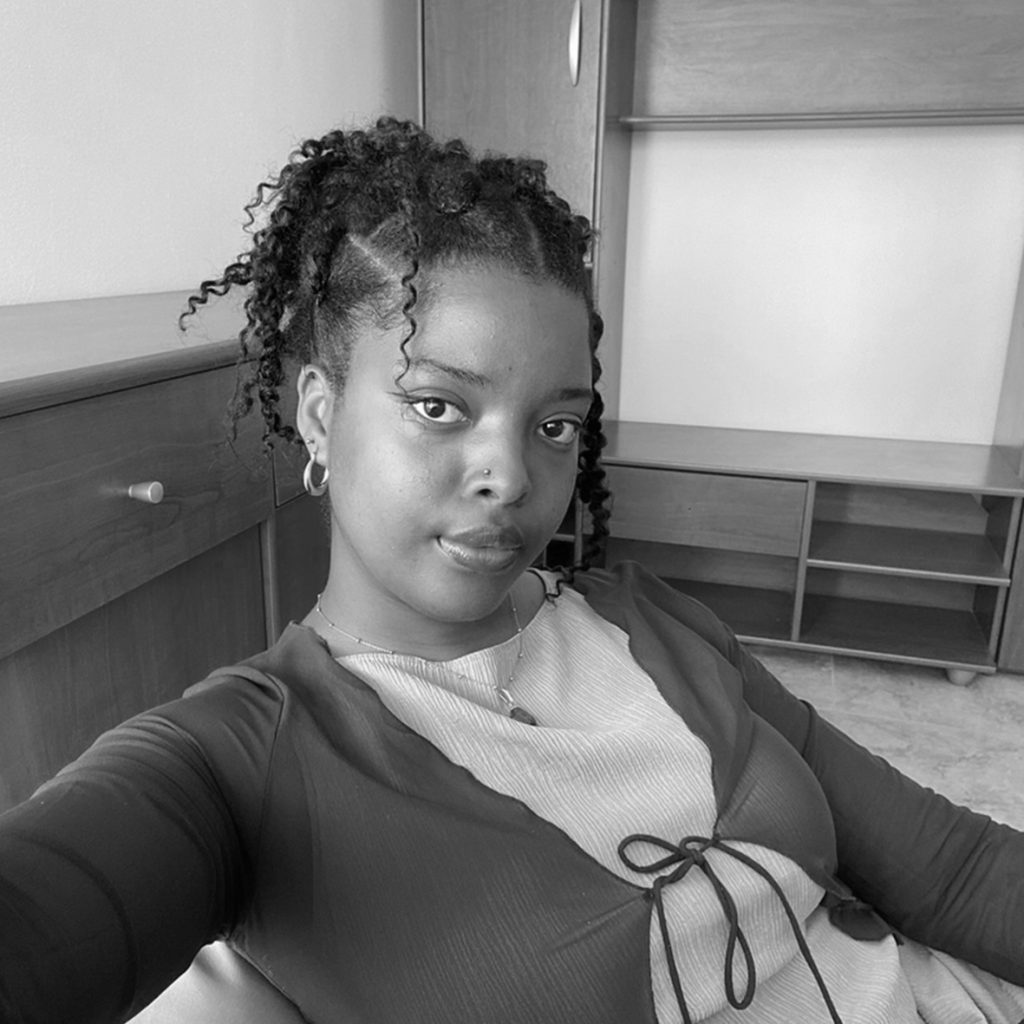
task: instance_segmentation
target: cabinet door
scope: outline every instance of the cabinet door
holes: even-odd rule
[[[36,787],[80,754],[101,732],[139,712],[175,698],[215,668],[236,662],[264,648],[265,634],[259,528],[255,526],[99,608],[0,661],[0,812],[29,795]]]
[[[271,640],[275,639],[289,622],[301,620],[310,610],[327,581],[330,553],[330,528],[327,498],[316,500],[303,494],[277,509],[271,522],[272,544],[265,561],[272,604],[269,608],[268,630]]]
[[[800,548],[806,488],[804,481],[772,479],[660,470],[649,467],[607,466],[608,485],[613,495],[612,536],[688,546],[796,557]]]
[[[271,474],[259,448],[259,417],[249,416],[240,424],[237,438],[229,443],[223,416],[235,382],[235,368],[228,366],[40,409],[3,419],[0,452],[0,550],[4,553],[0,581],[0,657],[7,655],[268,517],[272,508]],[[164,496],[155,505],[129,497],[132,483],[160,481]]]
[[[579,211],[593,217],[596,164],[602,9],[601,0],[579,0],[578,81],[574,84],[570,68],[570,48],[575,46],[574,13],[578,0],[526,0],[468,3],[463,0],[424,0],[424,108],[426,128],[440,138],[462,137],[475,149],[538,157],[548,163],[550,183]]]
[[[1024,104],[1024,5],[1018,0],[906,0],[886,3],[840,0],[690,0],[652,0],[641,5],[637,44],[636,115],[712,120],[799,117],[804,114],[854,119],[869,114],[925,121],[939,117],[1020,120]]]

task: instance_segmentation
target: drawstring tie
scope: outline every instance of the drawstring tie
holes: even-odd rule
[[[728,925],[728,934],[724,967],[724,988],[729,1005],[739,1010],[747,1008],[753,1000],[756,986],[756,968],[749,944],[741,926],[735,902],[705,856],[705,851],[714,848],[746,865],[766,881],[780,900],[801,953],[817,984],[834,1024],[842,1024],[792,907],[778,883],[765,867],[747,855],[726,845],[717,834],[711,838],[689,836],[674,844],[655,836],[644,834],[632,834],[621,841],[618,847],[619,859],[629,868],[639,873],[654,874],[674,866],[674,870],[655,879],[647,896],[654,901],[671,981],[684,1024],[692,1024],[674,956],[661,892],[665,886],[681,879],[695,866],[711,883]],[[632,843],[645,843],[666,851],[666,855],[650,863],[639,863],[629,856],[627,849]],[[737,947],[741,950],[746,971],[746,982],[742,996],[737,998],[735,989],[736,955]]]

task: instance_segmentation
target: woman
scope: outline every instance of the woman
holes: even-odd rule
[[[331,554],[329,581],[312,610],[269,651],[215,674],[177,701],[121,725],[0,824],[0,1006],[10,1020],[123,1020],[147,1004],[214,938],[236,961],[241,999],[273,993],[267,1019],[472,1022],[1019,1021],[1024,1010],[1024,836],[924,791],[854,744],[781,688],[709,611],[630,564],[611,571],[534,569],[575,493],[590,510],[593,552],[607,530],[596,351],[600,332],[585,265],[590,227],[550,191],[536,162],[473,158],[459,142],[440,145],[415,126],[382,119],[374,128],[306,142],[248,210],[268,215],[249,252],[201,289],[192,307],[234,286],[250,286],[244,344],[256,367],[237,404],[239,416],[258,400],[268,432],[294,439],[276,404],[289,364],[298,366],[297,432],[309,455],[306,489],[329,494]]]

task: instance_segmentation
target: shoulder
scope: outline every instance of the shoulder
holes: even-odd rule
[[[316,690],[315,672],[306,672],[301,664],[312,641],[301,629],[293,636],[290,630],[270,649],[236,664],[215,670],[205,679],[187,689],[182,697],[149,709],[102,735],[82,757],[63,771],[61,777],[110,768],[141,778],[154,779],[193,793],[200,787],[229,797],[235,805],[256,800],[263,793],[266,774],[285,721],[310,701],[302,690]]]
[[[317,692],[327,686],[338,668],[324,645],[312,631],[304,627],[290,624],[276,643],[266,650],[233,665],[216,669],[205,679],[186,690],[183,700],[173,705],[178,713],[194,717],[198,712],[192,710],[202,706],[205,714],[214,709],[251,720],[253,715],[260,719],[279,720],[291,707],[313,701]]]

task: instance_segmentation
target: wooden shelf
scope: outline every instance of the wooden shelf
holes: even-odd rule
[[[978,672],[993,672],[1008,605],[1017,532],[1024,500],[1024,481],[999,447],[620,422],[608,424],[605,457],[614,496],[610,559],[634,558],[713,609],[744,640]],[[778,505],[776,489],[788,482],[785,545],[768,548],[760,538]]]
[[[1004,453],[994,446],[844,436],[620,421],[605,423],[607,445],[602,456],[605,463],[683,470],[696,470],[778,478],[821,480],[887,486],[1016,496],[1024,495],[1024,481]]]
[[[620,124],[634,130],[687,130],[691,131],[814,128],[831,128],[983,125],[1024,123],[1024,108],[982,108],[957,110],[930,110],[799,112],[768,114],[761,113],[707,114],[638,113],[621,117]]]
[[[960,666],[966,661],[991,667],[990,647],[1004,668],[1024,672],[1024,545],[1018,542],[1024,497],[1024,276],[1018,294],[991,444],[960,444],[616,421],[621,361],[630,158],[639,131],[1024,124],[1024,7],[1016,0],[967,5],[951,0],[910,0],[879,15],[874,5],[794,0],[780,18],[779,4],[585,1],[583,72],[576,87],[564,75],[564,27],[558,6],[537,2],[482,6],[470,17],[460,0],[432,0],[423,7],[423,122],[441,135],[459,134],[477,146],[542,154],[557,188],[591,217],[597,230],[592,266],[596,299],[607,326],[602,342],[607,448],[602,452],[614,498],[608,559],[633,558],[711,604],[741,635],[769,642],[800,644],[789,627],[831,595],[834,614],[870,620],[871,601],[893,635],[873,648],[872,629],[828,634],[839,651]],[[963,611],[964,629],[922,629],[921,640],[900,644],[904,618],[919,613],[935,625],[935,604]],[[575,552],[588,526],[583,516],[559,531],[576,533]]]
[[[659,116],[643,118],[676,127],[807,125],[1006,123],[1020,119],[1024,105],[1024,25],[1018,0],[990,0],[983,4],[965,4],[950,0],[910,0],[882,5],[821,0],[792,0],[784,5],[750,1],[742,3],[652,3],[639,5],[633,113]]]
[[[731,585],[666,578],[666,582],[682,592],[706,605],[735,631],[742,641],[790,641],[792,633],[793,597],[792,593]]]
[[[1008,586],[1010,579],[1001,559],[985,536],[820,521],[816,521],[812,529],[807,563],[810,567],[948,580],[985,585]]]
[[[966,611],[808,595],[805,603],[799,645],[833,652],[945,667],[957,667],[990,673],[995,667],[985,632],[975,616]]]

